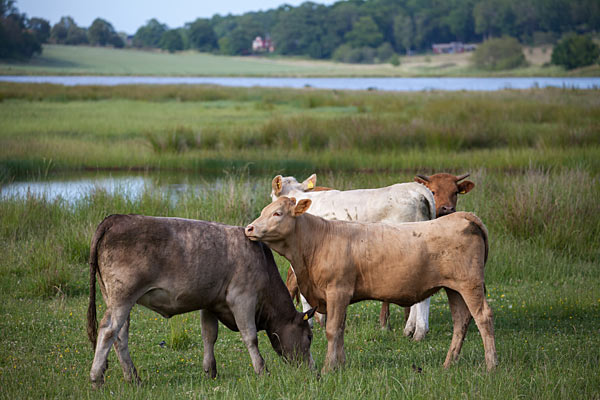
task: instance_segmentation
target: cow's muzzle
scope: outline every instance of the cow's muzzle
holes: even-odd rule
[[[245,235],[251,240],[255,241],[259,239],[256,234],[256,230],[254,226],[255,225],[249,224],[245,229]]]
[[[440,208],[437,217],[451,214],[455,212],[455,207],[447,206],[441,206]]]

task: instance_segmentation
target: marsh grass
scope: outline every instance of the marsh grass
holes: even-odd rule
[[[245,88],[224,88],[209,86],[165,86],[67,87],[55,85],[22,85],[3,83],[0,88],[4,101],[0,105],[0,179],[41,176],[60,171],[89,169],[180,170],[200,170],[217,172],[250,164],[251,171],[260,173],[276,170],[294,171],[315,169],[356,170],[370,168],[393,170],[410,167],[419,158],[427,161],[416,163],[434,168],[448,168],[448,164],[491,168],[494,164],[517,169],[538,166],[544,168],[572,166],[573,162],[591,162],[597,172],[600,137],[600,103],[596,91],[553,89],[483,93],[387,93]],[[478,158],[477,151],[487,156]]]

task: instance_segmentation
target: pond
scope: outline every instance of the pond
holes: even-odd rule
[[[255,77],[172,77],[150,76],[0,76],[0,81],[27,83],[50,83],[70,86],[79,85],[97,85],[106,86],[139,84],[150,85],[191,85],[208,84],[239,87],[269,87],[302,88],[310,87],[321,89],[356,90],[411,91],[428,91],[432,90],[453,91],[494,91],[508,89],[524,89],[550,87],[558,87],[584,89],[600,89],[600,77],[579,78],[527,77],[470,78],[463,77],[453,78],[444,77],[438,78],[321,78]]]
[[[71,204],[83,199],[101,190],[109,195],[119,194],[129,199],[134,200],[146,192],[158,192],[168,195],[174,202],[181,194],[197,194],[201,192],[222,190],[230,181],[228,174],[218,176],[208,175],[197,176],[189,174],[177,173],[166,173],[158,174],[148,173],[142,174],[89,172],[85,173],[57,174],[49,177],[25,181],[15,181],[0,185],[0,201],[12,198],[42,197],[48,200],[53,201],[60,198]],[[269,193],[268,187],[264,188],[266,200]],[[256,186],[256,182],[250,182],[252,186]]]

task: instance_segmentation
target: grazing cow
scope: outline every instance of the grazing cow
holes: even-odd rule
[[[320,313],[327,313],[326,333],[328,344],[327,355],[323,368],[324,372],[345,363],[343,341],[347,308],[349,304],[364,300],[381,300],[407,307],[430,296],[443,287],[447,293],[454,325],[452,341],[444,363],[445,368],[458,358],[470,321],[474,318],[483,340],[487,368],[491,371],[497,364],[493,326],[492,312],[486,301],[484,291],[484,266],[489,252],[487,229],[473,213],[460,212],[429,221],[402,224],[366,223],[328,220],[306,213],[311,203],[310,199],[300,200],[297,205],[294,198],[283,197],[263,208],[260,217],[246,227],[245,233],[252,240],[261,241],[290,261],[294,267],[300,289],[311,305],[317,306]]]
[[[428,187],[433,195],[436,208],[436,215],[441,216],[455,211],[458,193],[465,194],[474,187],[474,183],[467,181],[458,183],[470,174],[465,174],[458,177],[447,173],[439,173],[428,177],[418,174],[413,180]],[[292,196],[299,199],[308,198],[318,203],[323,195],[319,193],[309,195],[316,187],[316,174],[313,174],[300,184],[294,177],[286,177],[276,176],[272,183],[271,197],[274,202],[280,196]],[[405,336],[412,335],[415,340],[422,340],[428,331],[429,298],[415,305],[411,308],[410,317],[406,308],[407,321],[404,331]],[[390,213],[391,209],[381,206],[376,218],[365,220],[358,220],[364,222],[380,222],[391,216],[394,223],[411,222],[432,218],[421,218],[413,213]],[[290,267],[286,284],[292,297],[296,298],[298,289],[292,267]],[[382,328],[389,327],[389,303],[383,302],[380,314],[380,324]],[[314,215],[328,218],[328,211],[325,206],[317,210],[313,204],[309,212]],[[353,220],[339,211],[334,219],[345,220]],[[310,306],[302,296],[300,296],[304,310],[309,310]],[[336,197],[340,197],[348,193],[360,193],[360,191],[341,192],[337,191]],[[369,196],[373,196],[373,191],[378,189],[372,189],[365,193]],[[409,203],[404,206],[414,210],[414,204]],[[335,204],[332,200],[330,204],[334,207],[338,207],[339,201]],[[362,206],[361,202],[357,200],[356,206]],[[315,317],[322,319],[318,312]],[[376,191],[375,196],[380,195]],[[403,195],[399,193],[395,195]]]
[[[136,302],[166,317],[201,309],[202,336],[204,345],[203,369],[211,377],[215,377],[217,372],[214,351],[219,321],[232,330],[239,331],[249,352],[255,372],[259,374],[264,371],[264,361],[258,350],[257,331],[265,329],[275,351],[289,360],[304,361],[313,364],[310,349],[312,335],[307,320],[315,312],[297,313],[280,276],[271,251],[263,245],[251,242],[244,236],[244,228],[203,221],[174,218],[163,218],[134,215],[113,215],[106,218],[98,227],[91,241],[90,261],[90,297],[88,311],[88,337],[96,349],[90,376],[95,388],[103,384],[109,350],[113,343],[126,380],[140,382],[128,349],[129,314]],[[95,294],[96,274],[107,309],[98,329],[96,315]]]

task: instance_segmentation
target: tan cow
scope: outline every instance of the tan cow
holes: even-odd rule
[[[364,300],[381,300],[407,307],[429,297],[443,287],[447,292],[454,325],[453,339],[443,366],[448,367],[459,355],[471,318],[474,318],[483,340],[487,367],[489,371],[497,365],[492,312],[486,301],[484,291],[484,267],[488,253],[487,229],[473,213],[458,212],[434,220],[393,225],[378,223],[368,223],[327,220],[304,212],[310,207],[311,199],[300,200],[297,205],[294,198],[283,197],[264,208],[259,218],[246,227],[245,233],[252,240],[261,241],[290,261],[294,267],[300,289],[311,305],[318,307],[318,311],[327,314],[326,334],[328,343],[327,355],[323,368],[324,372],[345,363],[343,341],[347,308],[349,304]]]

